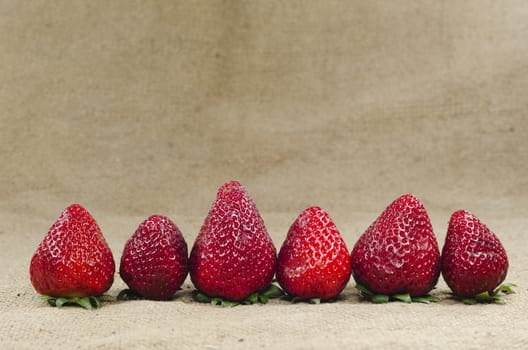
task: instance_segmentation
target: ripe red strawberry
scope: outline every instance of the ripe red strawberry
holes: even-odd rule
[[[390,204],[385,210],[370,226],[357,242],[352,250],[351,257],[353,276],[356,282],[379,294],[390,295],[407,293],[411,296],[422,296],[428,293],[437,283],[440,272],[440,257],[438,245],[427,213],[422,203],[410,193],[400,197]]]
[[[496,287],[505,279],[508,268],[508,261],[506,252],[496,235],[473,214],[462,209],[453,213],[450,220],[444,246],[442,250],[442,272],[444,280],[455,294],[462,297],[473,297],[483,292],[487,292],[491,295]]]
[[[147,299],[162,300],[170,299],[183,283],[187,275],[188,269],[187,245],[179,229],[168,217],[159,215],[152,215],[141,224],[125,245],[121,259],[120,270],[121,277],[130,288]]]
[[[109,289],[113,282],[115,267],[114,259],[98,225],[88,211],[77,203],[66,208],[57,220],[51,227],[43,240],[39,245],[30,263],[30,276],[32,284],[38,293],[53,297],[85,297],[101,295]]]
[[[350,277],[351,270],[349,252],[336,226],[328,214],[319,207],[310,207],[303,211],[291,226],[278,255],[277,280],[283,289],[292,296],[304,299],[329,299],[338,295],[345,287]]]
[[[195,241],[190,256],[190,275],[194,286],[209,297],[218,297],[233,301],[242,301],[255,292],[262,290],[271,283],[275,271],[276,257],[276,251],[274,246],[256,206],[243,186],[238,181],[231,181],[223,185],[218,191],[216,200],[213,204]]]

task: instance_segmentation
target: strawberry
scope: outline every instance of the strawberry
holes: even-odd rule
[[[345,287],[350,277],[351,270],[349,252],[336,226],[328,214],[319,207],[310,207],[303,211],[291,226],[278,255],[277,274],[277,280],[283,289],[292,296],[302,299],[331,299],[338,295]]]
[[[182,234],[178,228],[168,217],[159,215],[152,215],[141,224],[125,245],[120,264],[120,276],[131,289],[147,299],[160,300],[169,300],[180,287],[187,276],[188,268],[187,245]]]
[[[100,295],[107,291],[112,285],[115,271],[115,265],[111,250],[105,240],[99,227],[94,219],[87,210],[78,204],[73,204],[65,209],[49,230],[47,234],[39,245],[31,260],[30,267],[30,280],[38,293],[48,296],[52,299],[62,297],[60,305],[69,297],[78,298],[96,296]]]
[[[486,292],[493,296],[495,288],[505,279],[508,268],[508,261],[505,249],[495,234],[473,214],[463,209],[452,213],[449,224],[444,246],[442,250],[442,275],[447,284],[456,295],[463,297],[473,297],[481,293]]]
[[[440,272],[440,257],[438,245],[427,213],[422,203],[410,193],[400,197],[390,204],[380,216],[372,223],[355,244],[351,254],[351,260],[353,276],[357,283],[377,294],[391,295],[408,293],[412,297],[425,295],[436,285]]]
[[[209,297],[218,297],[233,301],[243,301],[255,292],[260,291],[271,283],[275,271],[276,257],[276,250],[256,206],[243,186],[237,181],[226,182],[218,191],[217,198],[210,210],[193,245],[190,256],[190,273],[191,279],[196,288]]]

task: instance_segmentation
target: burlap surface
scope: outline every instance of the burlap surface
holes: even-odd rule
[[[65,348],[194,348],[217,349],[252,348],[477,348],[502,345],[528,347],[526,247],[528,188],[528,7],[524,1],[495,2],[473,1],[179,1],[175,2],[89,1],[26,2],[0,1],[0,348],[5,349]],[[168,215],[178,224],[190,247],[220,185],[229,179],[239,179],[252,195],[278,248],[294,218],[309,205],[322,205],[332,216],[350,248],[375,217],[398,195],[411,191],[425,202],[441,247],[450,213],[462,207],[474,212],[500,236],[510,257],[509,281],[520,285],[505,305],[464,306],[446,299],[435,305],[405,304],[374,305],[360,301],[351,281],[340,302],[320,305],[294,304],[275,300],[264,306],[246,306],[224,309],[191,301],[189,280],[173,302],[113,302],[94,312],[75,308],[55,309],[39,301],[29,281],[28,269],[31,256],[52,222],[66,206],[77,201],[89,209],[99,223],[118,262],[125,242],[141,221],[154,212]],[[125,286],[118,276],[109,294],[114,296]],[[434,293],[443,298],[448,289],[442,280]]]

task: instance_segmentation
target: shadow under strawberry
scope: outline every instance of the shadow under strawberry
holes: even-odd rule
[[[285,295],[284,291],[280,288],[274,284],[270,284],[267,288],[262,291],[256,292],[251,295],[245,299],[241,301],[233,301],[229,300],[219,297],[211,297],[198,290],[194,290],[192,293],[193,300],[202,303],[207,303],[224,307],[233,307],[239,305],[266,304],[270,299],[282,297]]]
[[[371,301],[373,303],[378,304],[387,303],[393,301],[398,301],[408,303],[416,302],[417,303],[423,303],[428,304],[434,302],[438,302],[440,299],[437,297],[428,294],[423,296],[412,296],[408,293],[397,294],[389,295],[381,294],[377,294],[373,292],[366,287],[360,284],[356,284],[356,288],[359,292],[360,296],[366,299]]]

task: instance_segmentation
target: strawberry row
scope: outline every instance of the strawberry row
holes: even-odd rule
[[[362,295],[378,303],[391,299],[426,301],[435,300],[427,294],[436,286],[440,272],[455,295],[468,301],[472,298],[488,301],[501,300],[496,288],[505,279],[508,267],[507,255],[497,236],[471,213],[460,209],[451,216],[445,243],[441,254],[427,213],[422,203],[411,194],[403,195],[390,204],[360,237],[350,253],[330,215],[319,207],[310,207],[303,211],[292,224],[278,254],[255,204],[243,186],[235,180],[221,186],[189,254],[183,234],[167,216],[153,215],[143,222],[126,243],[121,258],[119,274],[134,294],[148,299],[165,300],[172,298],[189,273],[196,290],[197,300],[232,303],[268,299],[265,291],[275,276],[279,284],[291,298],[305,300],[323,300],[338,297],[352,275]],[[53,305],[76,303],[89,308],[96,297],[106,292],[113,283],[115,264],[112,254],[95,220],[82,206],[75,204],[65,209],[39,245],[30,263],[30,279],[35,289]]]

